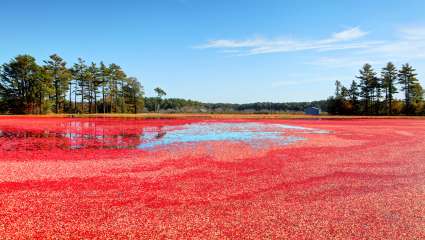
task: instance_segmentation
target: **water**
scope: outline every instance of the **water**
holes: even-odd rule
[[[171,144],[204,142],[211,141],[237,141],[252,144],[257,144],[262,141],[272,141],[282,145],[304,139],[286,134],[288,130],[295,130],[314,133],[319,131],[301,127],[279,124],[247,123],[199,123],[197,124],[188,124],[177,128],[175,127],[164,127],[159,131],[146,131],[142,138],[143,142],[137,147],[141,149],[147,149],[159,146],[166,146]]]
[[[145,126],[143,122],[109,121],[83,121],[75,120],[66,122],[40,123],[29,129],[19,126],[0,125],[0,151],[13,151],[17,149],[35,150],[44,149],[117,149],[138,149],[150,151],[157,148],[187,144],[224,141],[242,142],[259,147],[266,143],[285,145],[305,139],[293,133],[321,134],[327,132],[325,131],[282,124],[247,122],[206,122],[177,125],[155,125]]]

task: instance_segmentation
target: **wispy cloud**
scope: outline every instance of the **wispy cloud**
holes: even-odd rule
[[[213,40],[196,47],[202,49],[216,49],[220,52],[229,56],[239,56],[254,55],[272,53],[284,53],[302,51],[315,51],[314,58],[303,63],[307,64],[314,65],[326,68],[346,68],[361,67],[363,64],[368,63],[378,66],[390,61],[400,64],[408,62],[425,60],[425,26],[406,26],[397,29],[381,37],[386,40],[371,40],[367,39],[368,33],[357,27],[352,28],[331,34],[328,38],[305,41],[285,38],[277,39],[270,39],[258,37],[244,40],[237,40],[225,39]],[[277,81],[274,85],[296,85],[297,81],[285,81],[281,82]]]
[[[425,26],[417,26],[415,27],[406,27],[398,29],[397,33],[398,39],[381,44],[372,48],[367,49],[361,53],[365,55],[372,55],[389,58],[393,58],[396,60],[406,60],[421,59],[425,59]]]
[[[272,87],[287,87],[303,85],[309,84],[326,83],[331,83],[335,81],[336,80],[346,79],[347,77],[348,76],[340,75],[324,74],[320,76],[304,75],[300,74],[302,75],[296,76],[287,76],[285,80],[274,81],[270,83]]]
[[[366,63],[373,64],[379,64],[381,65],[389,61],[387,60],[377,59],[373,58],[369,58],[365,56],[342,56],[338,57],[321,57],[313,61],[307,63],[309,64],[318,66],[322,67],[333,68],[345,68],[360,67]]]
[[[314,40],[300,40],[285,38],[270,39],[257,37],[257,38],[241,40],[227,39],[220,39],[208,41],[208,43],[197,46],[195,48],[206,49],[238,50],[240,55],[252,55],[283,52],[290,52],[311,50],[324,51],[332,51],[350,49],[356,49],[367,48],[381,43],[382,42],[370,41],[355,41],[367,35],[369,33],[362,31],[359,27],[355,27],[339,32],[335,33],[328,37],[329,38]]]
[[[411,26],[398,29],[394,32],[395,39],[377,42],[371,46],[349,52],[345,52],[343,55],[335,56],[321,56],[308,63],[315,65],[332,68],[359,67],[366,63],[377,65],[382,65],[389,61],[392,61],[399,64],[416,60],[425,60],[425,27],[418,26],[412,27]]]
[[[405,39],[415,41],[421,41],[425,40],[425,27],[419,26],[411,26],[407,27],[399,29],[400,35]]]
[[[339,32],[333,34],[332,37],[324,41],[330,43],[334,42],[347,41],[357,39],[365,36],[369,33],[362,31],[359,27],[355,27],[353,28],[347,29],[343,31]]]

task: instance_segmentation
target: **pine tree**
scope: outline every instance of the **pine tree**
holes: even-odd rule
[[[88,93],[89,105],[89,113],[92,113],[93,105],[94,103],[94,109],[96,114],[97,112],[97,95],[99,92],[98,88],[101,83],[102,83],[100,70],[95,63],[92,62],[90,66],[87,70],[88,76],[87,75],[88,85],[88,89],[89,95]]]
[[[359,71],[360,75],[356,77],[361,80],[360,81],[360,95],[363,99],[364,107],[363,112],[366,114],[370,114],[370,107],[373,103],[375,96],[375,91],[377,84],[377,79],[376,74],[370,64],[365,64]]]
[[[166,92],[162,89],[158,87],[157,87],[153,90],[156,92],[157,96],[157,103],[156,112],[159,112],[160,110],[160,102],[162,101],[162,97],[165,96],[166,96]]]
[[[68,89],[69,82],[72,76],[70,72],[66,67],[66,63],[61,57],[56,54],[50,55],[50,60],[45,61],[46,66],[46,70],[52,79],[54,91],[54,99],[55,103],[54,107],[55,109],[55,113],[59,113],[60,105],[64,102],[65,98],[65,94]]]
[[[106,96],[107,86],[109,85],[110,73],[110,69],[102,62],[100,62],[100,67],[99,72],[100,70],[100,76],[102,92],[102,105],[103,113],[106,113],[106,100],[105,102]]]
[[[85,110],[84,105],[84,100],[86,97],[87,90],[86,92],[87,86],[88,72],[87,70],[88,68],[83,59],[79,58],[78,63],[74,64],[72,71],[73,72],[73,76],[76,81],[76,82],[75,103],[76,101],[77,95],[80,95],[81,99],[81,113],[84,113]]]
[[[37,113],[37,104],[40,104],[40,97],[45,94],[40,92],[47,90],[41,87],[45,77],[41,72],[42,68],[38,66],[34,57],[27,55],[19,55],[7,63],[2,65],[0,73],[0,98],[7,103],[11,112],[18,113]]]
[[[117,105],[119,102],[120,106],[120,112],[123,113],[127,110],[126,109],[124,94],[124,84],[127,78],[126,74],[125,73],[121,68],[121,67],[117,65],[118,66],[113,72],[113,78],[115,79],[117,87],[116,88],[116,101]],[[119,88],[118,86],[119,83]]]
[[[108,67],[101,61],[99,69],[96,63],[92,63],[88,66],[80,57],[71,69],[67,69],[65,61],[59,55],[53,54],[48,60],[44,61],[45,66],[38,66],[34,57],[27,55],[20,55],[16,57],[9,62],[0,66],[0,107],[2,112],[25,113],[40,114],[52,110],[56,113],[65,112],[97,113],[99,109],[98,96],[101,89],[102,106],[104,114],[110,106],[109,112],[120,112],[124,113],[128,110],[136,112],[143,107],[143,88],[135,78],[127,78],[126,73],[117,64],[112,64]],[[69,105],[67,108],[64,103],[69,97]],[[135,108],[127,109],[127,104],[131,105]],[[161,96],[166,94],[162,90]]]
[[[121,112],[123,109],[124,105],[122,95],[122,91],[121,90],[121,94],[119,93],[120,91],[119,86],[118,88],[118,83],[121,83],[121,88],[126,77],[125,73],[122,71],[121,67],[116,64],[112,64],[109,66],[110,74],[110,88],[111,108],[111,112],[118,112],[118,102],[121,101]],[[120,100],[118,95],[121,95],[121,99]]]
[[[414,72],[417,71],[411,66],[407,63],[402,66],[402,67],[399,72],[398,77],[399,81],[397,82],[402,85],[401,90],[404,91],[405,99],[405,114],[409,114],[413,112],[412,106],[412,102],[417,96],[416,97],[417,92],[414,91],[414,88],[418,86],[419,83],[416,77],[418,75]]]
[[[359,92],[359,88],[357,82],[353,80],[350,86],[349,91],[349,98],[352,104],[353,108],[353,113],[357,113],[358,109],[358,99],[360,94]]]
[[[144,91],[143,93],[143,88],[137,78],[131,77],[130,77],[126,79],[126,83],[124,86],[124,93],[126,101],[127,102],[132,105],[133,105],[133,113],[138,113],[139,109],[143,108],[143,97]]]
[[[392,103],[394,98],[394,94],[398,92],[396,87],[395,84],[398,76],[398,72],[395,66],[392,62],[390,62],[382,69],[381,76],[383,88],[385,92],[385,100],[387,112],[390,115],[392,115]]]
[[[336,80],[335,83],[335,94],[336,98],[342,97],[341,96],[341,91],[342,85],[340,81],[338,80]]]

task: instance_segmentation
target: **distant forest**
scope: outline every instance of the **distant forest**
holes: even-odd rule
[[[161,100],[161,111],[168,112],[191,112],[198,113],[196,112],[211,113],[262,113],[267,114],[271,113],[298,112],[303,112],[308,106],[316,106],[322,109],[327,109],[328,100],[308,102],[291,102],[283,103],[261,102],[242,104],[220,103],[205,103],[182,99],[170,98]],[[145,110],[152,112],[155,108],[155,104],[158,98],[152,97],[150,98],[145,98]]]
[[[376,115],[425,114],[425,105],[423,99],[423,90],[416,77],[415,70],[407,63],[399,70],[390,62],[382,70],[380,77],[376,74],[371,65],[365,64],[357,77],[359,81],[353,81],[350,87],[342,86],[341,82],[337,80],[335,95],[326,100],[307,102],[296,102],[282,103],[262,102],[243,104],[215,103],[204,103],[197,101],[175,98],[165,98],[166,92],[159,87],[154,89],[156,97],[145,97],[143,87],[137,78],[128,76],[120,66],[114,63],[108,64],[102,63],[87,63],[81,58],[70,67],[58,54],[53,54],[40,66],[35,58],[29,55],[19,55],[0,66],[0,114],[32,114],[65,113],[73,114],[86,113],[126,113],[159,112],[176,113],[180,112],[225,113],[239,112],[252,113],[266,113],[303,112],[306,107],[313,106],[331,114],[358,115]],[[404,93],[405,99],[396,99],[394,95],[400,91]]]

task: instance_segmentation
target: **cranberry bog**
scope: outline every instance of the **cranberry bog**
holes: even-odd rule
[[[289,120],[267,119],[162,119],[151,120],[115,118],[95,118],[13,117],[0,117],[0,239],[74,239],[87,238],[110,239],[200,239],[425,239],[425,119],[371,119],[315,120],[309,119]]]

